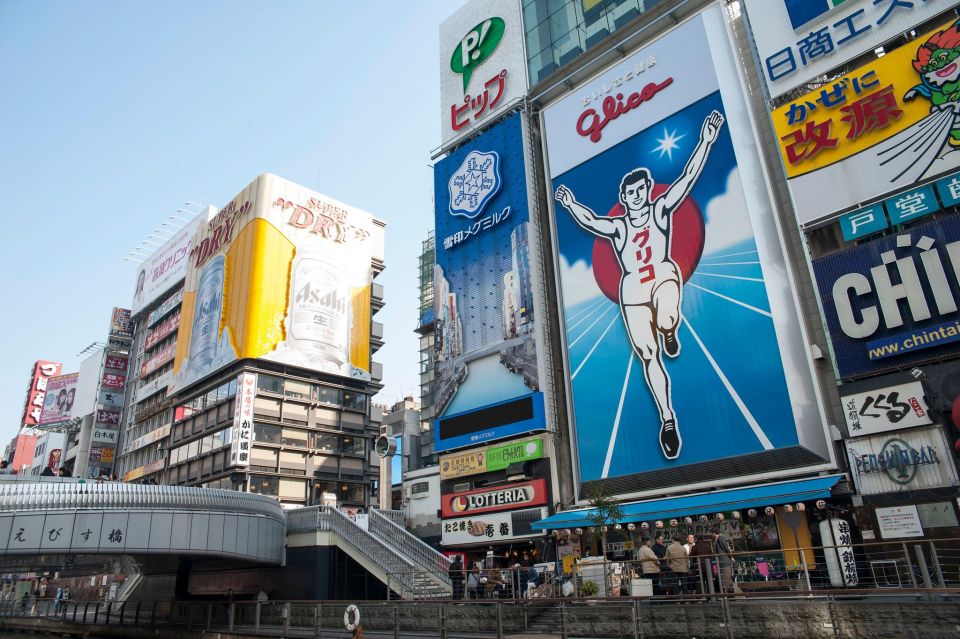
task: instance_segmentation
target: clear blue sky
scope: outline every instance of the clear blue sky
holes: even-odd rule
[[[416,260],[421,242],[432,225],[432,176],[428,152],[440,144],[438,25],[464,3],[460,0],[255,1],[237,0],[94,1],[0,0],[0,124],[0,209],[4,251],[0,281],[2,356],[0,363],[0,448],[16,434],[32,363],[39,358],[63,361],[68,372],[79,369],[78,352],[92,342],[105,338],[112,306],[130,306],[136,266],[122,258],[186,200],[221,206],[260,172],[272,172],[370,212],[387,221],[387,269],[378,280],[386,288],[386,306],[376,318],[385,324],[386,346],[374,357],[385,365],[383,402],[418,392]]]

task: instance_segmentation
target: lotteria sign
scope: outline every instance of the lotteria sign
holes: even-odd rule
[[[814,270],[825,316],[835,351],[837,369],[841,378],[853,378],[960,353],[960,324],[957,312],[960,299],[960,216],[955,215],[914,227],[904,233],[884,237],[814,261]]]
[[[546,481],[541,479],[491,488],[485,488],[467,492],[445,495],[441,497],[442,514],[444,518],[460,517],[473,514],[511,510],[523,507],[546,505],[547,501]]]

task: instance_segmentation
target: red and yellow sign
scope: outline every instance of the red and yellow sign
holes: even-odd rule
[[[940,96],[957,98],[960,58],[948,59],[950,55],[960,55],[960,35],[954,36],[956,29],[951,22],[942,25],[915,40],[780,107],[771,113],[787,175],[791,178],[840,162],[885,140],[920,122],[948,99],[941,101]],[[942,65],[935,59],[945,55]]]
[[[537,479],[529,481],[509,484],[441,496],[441,513],[444,518],[461,517],[476,514],[517,509],[547,504],[546,480]]]

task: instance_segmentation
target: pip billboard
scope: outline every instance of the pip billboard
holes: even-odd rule
[[[857,378],[960,354],[960,323],[957,312],[960,295],[960,216],[952,215],[935,221],[913,227],[899,234],[883,237],[813,261],[813,266],[825,318],[832,342],[838,375],[844,379]]]
[[[539,391],[535,306],[529,243],[528,196],[521,115],[514,115],[447,156],[435,166],[436,260],[434,275],[435,303],[436,409],[436,451],[482,443],[544,427],[542,395]]]
[[[370,214],[270,174],[262,174],[197,231],[192,240],[184,289],[171,392],[182,388],[238,359],[261,358],[357,379],[370,380],[370,289],[375,265],[383,260],[383,224]]]
[[[830,455],[778,236],[721,13],[713,7],[580,86],[544,111],[547,150],[552,182],[566,356],[580,482],[662,471],[653,485],[679,485],[685,478],[713,483],[770,471],[788,472],[786,449],[803,449],[807,465],[825,464]],[[748,456],[735,470],[729,461]]]
[[[38,424],[42,426],[61,423],[70,420],[75,397],[79,373],[70,373],[48,379],[46,394],[40,418]]]
[[[915,40],[782,105],[771,114],[800,226],[812,225],[829,218],[834,214],[900,189],[911,188],[902,194],[903,204],[897,207],[895,224],[923,213],[923,192],[914,185],[960,168],[960,127],[956,97],[960,75],[960,23],[949,21],[919,36]]]

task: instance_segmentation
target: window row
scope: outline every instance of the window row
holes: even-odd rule
[[[254,441],[265,443],[306,448],[323,452],[347,454],[364,454],[365,448],[365,443],[363,438],[352,436],[345,436],[322,432],[307,431],[289,427],[262,423],[254,423]]]
[[[341,406],[347,409],[366,412],[367,396],[362,393],[299,381],[260,373],[257,378],[257,388],[262,391],[285,396],[290,398]]]
[[[232,431],[231,427],[216,432],[194,441],[171,450],[169,463],[171,466],[189,460],[220,448],[231,443]]]
[[[201,395],[179,406],[175,410],[175,420],[179,421],[208,408],[212,407],[218,403],[236,396],[236,378],[224,383],[220,386],[212,389]]]

